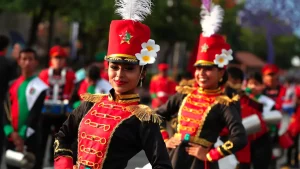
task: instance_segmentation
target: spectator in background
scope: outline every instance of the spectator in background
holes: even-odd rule
[[[2,116],[3,118],[4,110],[3,103],[7,95],[8,87],[9,82],[15,78],[17,77],[17,75],[16,68],[14,63],[9,61],[5,56],[6,55],[10,40],[5,36],[4,35],[0,35],[0,79],[1,77],[0,84],[0,113],[2,113],[0,116],[1,117],[0,122],[0,126],[2,129],[3,125],[3,121]],[[3,144],[4,136],[3,130],[0,130],[0,146],[4,145]],[[2,158],[2,151],[0,151],[0,159],[3,159]],[[1,160],[0,161],[1,164]]]

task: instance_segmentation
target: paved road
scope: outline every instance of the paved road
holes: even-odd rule
[[[137,167],[143,167],[146,163],[147,165],[148,161],[146,157],[144,152],[140,152],[140,153],[136,155],[133,159],[130,160],[126,169],[135,169]],[[48,167],[48,165],[49,164],[45,163],[45,167],[42,169],[53,169],[53,167]],[[6,169],[5,165],[3,163],[1,166],[1,169]],[[283,159],[281,160],[280,160],[281,162],[279,163],[282,163]],[[280,167],[276,168],[279,169],[279,168]]]
[[[148,163],[148,161],[144,152],[143,151],[141,152],[134,157],[134,158],[129,161],[128,166],[126,169],[135,169],[137,167],[142,167]],[[44,164],[45,164],[43,169],[53,169],[53,167],[49,167],[49,164],[47,160],[45,160]],[[3,162],[1,165],[1,169],[6,169],[6,167]],[[50,142],[48,142],[48,150],[50,146]],[[47,159],[50,157],[48,156],[47,155],[45,159]],[[3,159],[2,161],[4,161]]]

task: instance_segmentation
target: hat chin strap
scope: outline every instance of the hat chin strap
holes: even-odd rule
[[[144,67],[143,65],[139,76],[139,80],[141,80],[142,73],[144,69]],[[139,82],[138,80],[137,87],[139,83]]]

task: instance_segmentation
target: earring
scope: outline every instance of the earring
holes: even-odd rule
[[[221,82],[223,81],[223,78],[222,78],[218,81]]]
[[[140,87],[142,87],[142,82],[143,78],[141,78],[140,81]]]

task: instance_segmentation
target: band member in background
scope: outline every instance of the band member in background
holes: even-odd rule
[[[264,88],[263,94],[269,97],[274,100],[276,104],[275,107],[277,110],[281,110],[282,108],[282,99],[285,93],[285,89],[279,82],[279,69],[276,65],[272,64],[267,64],[262,68],[263,83],[265,86],[265,90]]]
[[[268,128],[266,123],[263,119],[263,115],[262,113],[263,109],[263,105],[257,101],[249,97],[242,89],[242,85],[244,78],[244,74],[242,70],[238,68],[234,67],[227,68],[229,80],[228,79],[226,90],[226,94],[230,96],[230,97],[234,97],[238,94],[240,98],[239,103],[240,103],[241,115],[243,119],[244,119],[252,115],[258,115],[260,122],[260,130],[254,134],[248,135],[248,143],[246,147],[240,151],[235,154],[238,161],[239,161],[238,168],[241,169],[250,169],[252,165],[254,169],[267,169],[269,166],[271,161],[272,151],[271,140],[270,136],[268,132]]]
[[[34,75],[34,72],[37,66],[37,59],[36,52],[31,49],[22,49],[18,59],[18,63],[21,69],[21,76],[14,81],[11,85],[9,89],[9,98],[5,107],[6,113],[3,114],[4,120],[4,131],[7,138],[6,148],[14,151],[25,152],[23,151],[31,152],[35,155],[36,159],[36,164],[34,169],[39,169],[43,166],[39,166],[39,161],[43,160],[39,154],[40,150],[40,143],[38,139],[40,132],[38,128],[38,121],[40,116],[46,94],[46,90],[48,87],[40,78]],[[8,165],[7,168],[10,169],[16,169],[18,168]]]
[[[161,127],[161,132],[164,139],[170,155],[172,164],[174,169],[213,169],[218,168],[218,160],[226,156],[241,150],[247,143],[247,138],[245,130],[241,121],[240,113],[238,112],[233,100],[223,94],[222,89],[228,78],[226,70],[229,61],[233,59],[231,47],[225,40],[222,35],[216,34],[220,27],[220,20],[215,20],[209,16],[217,16],[223,18],[219,15],[223,13],[223,9],[219,5],[209,4],[213,9],[206,7],[203,8],[202,23],[203,32],[200,36],[199,48],[196,62],[194,65],[196,69],[195,74],[195,80],[198,86],[190,88],[188,84],[194,85],[193,81],[187,84],[180,83],[182,85],[176,88],[178,93],[173,96],[163,105],[155,111],[162,116],[165,122],[170,120],[173,115],[178,113],[178,118],[177,131],[173,136],[169,136],[165,128],[164,122]],[[215,148],[213,146],[223,128],[227,127],[230,133],[229,138],[224,144]],[[210,28],[211,22],[216,27]]]
[[[47,142],[49,134],[52,136],[52,143],[54,143],[54,134],[57,133],[60,127],[67,118],[69,112],[71,112],[71,108],[69,106],[69,100],[74,87],[75,81],[75,76],[74,72],[70,69],[66,67],[66,59],[67,55],[63,48],[59,46],[55,46],[51,48],[49,53],[50,59],[50,64],[49,68],[42,71],[39,76],[42,80],[50,86],[49,90],[47,91],[44,108],[43,107],[42,116],[40,122],[42,130],[42,150],[45,154]],[[50,153],[50,164],[53,163],[53,153]],[[51,129],[54,128],[54,130]]]
[[[176,93],[175,87],[177,85],[175,81],[169,77],[168,78],[168,73],[169,65],[165,63],[158,64],[159,74],[152,77],[150,84],[150,92],[152,100],[152,108],[156,108],[160,106],[166,102],[170,96],[171,96]]]
[[[94,64],[88,67],[86,71],[86,77],[84,81],[83,80],[79,86],[78,90],[74,90],[74,91],[77,95],[77,98],[80,98],[80,95],[85,93],[96,94],[108,94],[112,87],[111,87],[110,83],[106,80],[101,78],[100,75],[100,69],[98,65]],[[74,109],[78,107],[80,105],[81,101],[79,100],[72,104]]]
[[[110,82],[113,88],[109,94],[83,94],[82,97],[84,101],[80,106],[71,113],[56,135],[55,148],[55,169],[60,169],[73,168],[72,152],[70,145],[76,140],[78,140],[78,159],[75,168],[80,169],[96,169],[100,168],[105,169],[125,169],[129,160],[139,152],[144,150],[150,163],[154,169],[172,169],[165,145],[159,130],[159,116],[152,111],[148,106],[140,104],[140,96],[136,93],[137,86],[141,86],[142,82],[146,75],[146,64],[150,64],[154,63],[159,49],[154,40],[150,39],[150,28],[140,22],[140,15],[145,16],[149,14],[151,7],[151,0],[141,3],[138,1],[117,1],[117,10],[125,20],[113,20],[110,26],[109,39],[109,44],[106,59],[109,63],[108,73]]]

